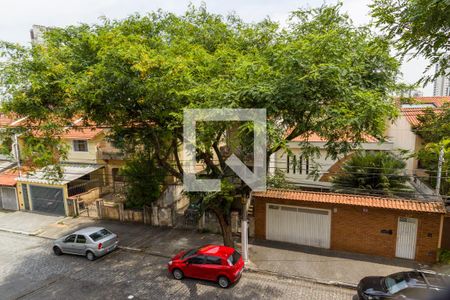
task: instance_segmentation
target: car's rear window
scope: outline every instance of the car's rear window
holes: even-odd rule
[[[230,256],[227,260],[230,265],[235,265],[239,260],[241,256],[241,254],[235,250],[231,256],[230,254]]]
[[[112,234],[111,232],[105,229],[102,229],[98,231],[89,235],[90,237],[93,241],[97,241],[104,238],[104,237],[108,236]]]
[[[199,249],[197,248],[193,248],[195,249],[191,249],[187,251],[186,252],[182,257],[182,259],[184,259],[197,253]]]

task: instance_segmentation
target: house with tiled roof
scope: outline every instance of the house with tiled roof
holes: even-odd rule
[[[450,97],[446,96],[447,97],[415,97],[411,103],[407,103],[399,104],[400,112],[400,116],[389,125],[386,133],[387,139],[393,143],[394,150],[406,150],[413,154],[423,148],[423,141],[421,137],[415,134],[413,128],[419,124],[418,116],[423,115],[426,109],[440,110],[443,105],[450,102]],[[418,171],[422,176],[423,174],[420,169],[419,161],[414,157],[412,157],[407,160],[407,164],[406,168],[409,175],[415,175]]]
[[[67,157],[62,163],[62,178],[54,179],[50,178],[45,170],[33,170],[27,169],[26,163],[19,168],[15,168],[13,172],[0,172],[0,197],[3,189],[12,188],[16,189],[17,209],[67,215],[74,213],[76,203],[71,203],[67,201],[77,195],[94,194],[100,197],[100,190],[105,191],[110,190],[106,188],[114,184],[116,179],[121,179],[118,175],[118,170],[124,163],[122,154],[107,139],[108,129],[86,124],[82,118],[74,118],[71,124],[64,129],[60,136],[61,140],[68,147]],[[0,128],[23,126],[28,126],[26,117],[15,117],[0,115]],[[19,153],[22,153],[25,141],[18,135]],[[33,132],[38,137],[40,132]]]
[[[254,203],[255,237],[259,239],[263,239],[341,251],[353,252],[371,255],[406,259],[429,263],[436,263],[438,250],[444,246],[444,231],[443,227],[446,209],[441,201],[424,201],[362,195],[317,192],[279,189],[269,189],[264,192],[253,192]]]
[[[8,157],[4,155],[0,155],[0,209],[13,210],[18,210],[19,208],[18,196],[17,192],[16,187],[18,172],[15,161]]]
[[[309,133],[295,137],[288,142],[287,146],[291,153],[288,153],[284,150],[280,150],[271,156],[269,164],[269,170],[272,174],[277,169],[283,171],[288,182],[297,186],[322,189],[327,189],[331,188],[331,178],[335,173],[339,171],[342,165],[351,155],[343,155],[335,159],[327,155],[326,145],[327,139],[315,133]],[[360,144],[359,148],[364,150],[375,151],[388,151],[392,150],[392,143],[388,142],[381,142],[373,136],[368,135],[364,135],[364,142]],[[314,158],[310,157],[304,153],[304,142],[318,149],[318,154]]]

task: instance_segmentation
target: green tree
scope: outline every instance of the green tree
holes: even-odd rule
[[[418,116],[419,124],[415,125],[413,129],[424,141],[426,143],[438,143],[443,140],[450,138],[450,105],[448,104],[438,109],[429,109],[425,110],[423,114]]]
[[[430,176],[428,180],[432,187],[436,185],[439,156],[442,147],[444,150],[444,161],[442,165],[442,172],[441,189],[440,191],[442,195],[450,194],[450,180],[448,176],[450,171],[450,166],[449,162],[450,158],[450,106],[447,105],[438,110],[427,109],[423,115],[418,116],[419,124],[414,127],[415,132],[423,139],[425,146],[420,150],[416,154],[420,161],[420,165],[425,169]]]
[[[425,145],[425,147],[418,152],[417,155],[420,160],[422,166],[426,169],[429,176],[428,181],[432,187],[436,187],[438,167],[439,157],[441,149],[443,149],[444,153],[442,165],[442,171],[441,176],[442,176],[440,188],[440,195],[450,195],[450,137],[437,143],[429,143]]]
[[[127,190],[126,193],[126,199],[125,206],[131,208],[141,208],[145,205],[149,205],[160,197],[163,187],[163,183],[165,178],[166,172],[156,163],[155,159],[144,153],[138,153],[132,158],[128,159],[125,166],[121,168],[120,173],[125,178]]]
[[[285,174],[282,170],[278,169],[276,169],[273,175],[267,177],[267,186],[273,188],[280,188],[291,189],[295,186],[287,181]]]
[[[382,139],[387,119],[397,115],[390,94],[394,88],[399,65],[397,60],[390,56],[388,41],[376,35],[367,27],[354,26],[347,15],[340,13],[340,5],[293,11],[288,28],[282,30],[277,23],[267,20],[254,24],[245,23],[235,15],[225,17],[207,12],[205,7],[191,7],[182,17],[160,11],[143,16],[135,15],[120,21],[105,20],[100,24],[51,29],[45,33],[45,44],[36,44],[31,48],[5,43],[1,47],[4,61],[0,66],[0,80],[4,111],[28,116],[28,124],[64,124],[75,115],[85,115],[87,126],[92,122],[98,125],[111,127],[112,139],[128,153],[132,154],[143,147],[154,153],[157,164],[171,175],[182,181],[184,169],[178,151],[182,142],[182,117],[184,108],[266,108],[268,117],[268,155],[286,147],[286,143],[294,137],[309,132],[316,132],[329,141],[326,145],[329,154],[334,157],[340,153],[349,151],[363,141],[366,133]],[[224,148],[230,132],[235,132],[241,150],[247,149],[245,141],[252,129],[249,124],[230,124],[217,122],[213,125],[199,123],[197,127],[197,161],[206,167],[200,176],[221,179],[223,187],[234,186],[221,193],[201,194],[200,202],[207,208],[212,207],[221,225],[225,245],[232,245],[230,210],[232,201],[239,201],[249,190],[223,163],[229,154]],[[242,159],[249,157],[245,150],[237,155]]]
[[[401,159],[388,152],[381,151],[379,152],[369,152],[361,151],[352,155],[350,159],[344,163],[341,171],[332,179],[333,187],[336,191],[344,191],[365,192],[373,194],[390,195],[401,195],[411,191],[405,184],[408,178],[403,173],[406,163]]]
[[[441,67],[437,75],[443,75],[449,72],[450,60],[448,53],[450,53],[450,21],[449,17],[450,13],[450,1],[446,0],[375,0],[371,6],[372,12],[375,22],[390,38],[394,39],[394,43],[402,56],[410,54],[414,57],[421,55],[430,61],[430,67],[438,63]],[[426,83],[433,78],[433,76],[424,78]]]

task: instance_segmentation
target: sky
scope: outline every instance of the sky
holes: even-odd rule
[[[111,19],[121,19],[137,12],[143,14],[150,11],[161,9],[178,14],[182,14],[190,3],[198,6],[204,1],[209,11],[225,15],[231,12],[235,12],[244,20],[250,22],[257,22],[267,17],[284,25],[290,12],[302,7],[316,7],[326,3],[335,3],[337,0],[304,0],[300,1],[278,0],[206,0],[202,1],[164,0],[76,0],[69,1],[52,0],[0,0],[0,40],[25,44],[30,42],[30,30],[33,24],[62,27],[82,23],[96,23],[101,15]],[[368,5],[372,0],[343,0],[343,10],[347,12],[356,24],[363,25],[370,21]],[[428,62],[422,58],[418,58],[402,64],[403,81],[407,83],[415,83],[423,74]],[[423,91],[424,96],[432,96],[432,85],[417,89]]]

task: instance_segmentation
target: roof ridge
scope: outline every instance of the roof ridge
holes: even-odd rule
[[[307,193],[325,195],[330,195],[347,196],[355,198],[360,197],[370,198],[381,199],[389,200],[402,201],[414,202],[423,203],[442,203],[438,201],[425,201],[417,199],[407,198],[397,198],[385,196],[377,196],[362,194],[350,194],[346,193],[330,192],[309,191],[305,191],[293,189],[272,188],[268,188],[265,193],[270,190],[275,191],[288,192],[303,193]]]

